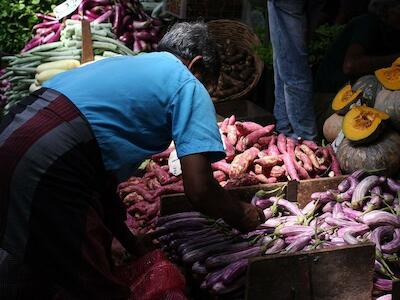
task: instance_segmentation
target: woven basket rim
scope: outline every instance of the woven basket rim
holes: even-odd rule
[[[249,26],[242,22],[236,20],[220,19],[218,20],[214,20],[207,22],[210,31],[217,43],[222,39],[217,33],[225,31],[227,36],[232,36],[231,42],[240,48],[245,49],[253,56],[254,60],[255,69],[256,75],[253,80],[251,84],[247,86],[244,90],[239,93],[224,98],[213,100],[215,102],[220,102],[243,98],[249,94],[257,84],[261,76],[264,67],[264,63],[260,57],[255,53],[254,49],[244,44],[244,38],[237,39],[238,31],[233,29],[241,29],[240,34],[244,33],[246,40],[250,41],[252,45],[257,46],[261,44],[261,43],[258,37]]]

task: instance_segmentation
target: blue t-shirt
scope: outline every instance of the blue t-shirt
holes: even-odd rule
[[[78,68],[62,73],[45,82],[44,87],[52,88],[64,94],[74,103],[87,119],[91,126],[102,153],[104,164],[106,169],[117,173],[118,177],[123,180],[135,171],[139,163],[151,155],[163,151],[174,140],[179,158],[196,153],[208,153],[212,161],[222,159],[225,155],[216,121],[214,106],[206,89],[192,74],[184,64],[172,54],[165,52],[157,52],[135,56],[126,56],[109,58]]]

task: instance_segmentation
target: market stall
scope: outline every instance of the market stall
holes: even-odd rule
[[[158,249],[150,260],[135,260],[116,242],[113,246],[114,263],[118,266],[116,274],[134,291],[134,296],[142,300],[167,299],[250,299],[313,299],[318,300],[349,299],[400,300],[400,205],[399,201],[400,139],[400,63],[397,59],[390,67],[378,70],[344,86],[331,101],[333,113],[322,127],[324,139],[316,141],[295,139],[277,131],[272,113],[254,103],[251,99],[262,77],[264,62],[260,56],[261,41],[250,27],[239,21],[242,1],[197,1],[169,1],[148,3],[145,10],[139,0],[84,0],[74,2],[74,7],[57,7],[52,13],[36,12],[40,21],[31,28],[32,36],[18,53],[9,53],[1,57],[3,67],[0,71],[0,100],[3,116],[16,109],[23,98],[40,89],[45,82],[58,74],[115,56],[132,56],[155,51],[165,29],[179,19],[190,20],[200,15],[205,16],[210,32],[215,36],[222,65],[218,84],[208,90],[219,118],[218,126],[226,155],[224,159],[211,164],[214,180],[231,195],[262,210],[266,220],[253,231],[241,233],[220,219],[214,219],[195,211],[185,194],[181,167],[174,144],[143,161],[135,174],[119,184],[116,192],[126,211],[126,224],[132,233],[151,239]],[[158,287],[149,287],[145,280],[159,275],[162,281]],[[172,17],[166,21],[156,17],[162,11]],[[162,296],[158,295],[158,290],[168,291]]]

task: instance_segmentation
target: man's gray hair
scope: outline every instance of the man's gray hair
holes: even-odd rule
[[[183,22],[174,24],[159,42],[158,47],[158,51],[166,51],[178,56],[181,58],[189,61],[199,55],[203,57],[203,70],[208,79],[215,81],[218,79],[220,70],[220,60],[216,43],[209,32],[206,23],[199,21],[201,22]]]
[[[383,20],[386,16],[389,9],[393,9],[400,5],[400,0],[371,0],[371,1],[368,8],[369,12],[377,16]]]

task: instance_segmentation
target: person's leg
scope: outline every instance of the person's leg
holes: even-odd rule
[[[300,0],[286,1],[280,0],[275,2],[276,6],[276,14],[279,24],[278,38],[280,46],[280,51],[276,51],[279,74],[284,84],[284,94],[287,114],[293,131],[292,137],[295,138],[301,137],[305,139],[315,139],[317,134],[312,99],[312,76],[311,71],[308,65],[308,56],[306,50],[306,46],[305,35],[306,31],[305,0]]]
[[[280,22],[279,17],[277,14],[277,9],[275,5],[275,1],[271,0],[272,1],[267,1],[268,9],[268,16],[270,37],[273,51],[273,62],[274,76],[275,92],[274,90],[275,98],[274,109],[273,113],[276,120],[276,128],[277,132],[282,133],[286,135],[291,135],[292,131],[289,120],[287,114],[284,93],[284,86],[281,78],[279,72],[278,61],[280,58],[279,52],[283,51],[280,37],[281,33]]]
[[[103,223],[103,203],[100,201],[104,187],[104,170],[100,153],[89,126],[72,103],[65,98],[45,89],[39,100],[31,96],[16,108],[16,112],[5,118],[0,127],[0,200],[2,217],[0,247],[6,250],[20,263],[26,263],[37,276],[43,278],[47,286],[57,285],[67,291],[71,299],[128,299],[129,289],[118,281],[111,272],[110,255],[111,234]]]

